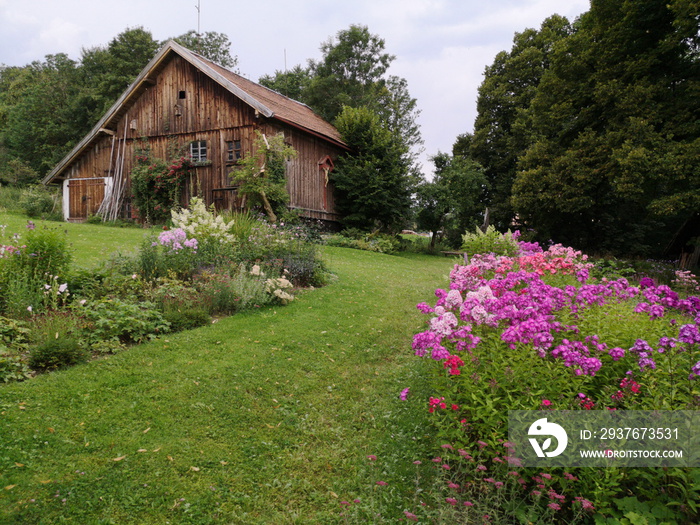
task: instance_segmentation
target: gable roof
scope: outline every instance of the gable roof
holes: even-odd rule
[[[166,65],[173,54],[177,54],[196,68],[265,117],[278,120],[347,149],[336,128],[316,114],[306,105],[236,74],[170,40],[153,58],[134,81],[94,127],[73,149],[41,182],[47,184],[63,178],[63,171],[81,156],[97,139],[101,133],[113,133],[112,129],[123,116],[131,105],[147,88],[153,84],[157,75]]]

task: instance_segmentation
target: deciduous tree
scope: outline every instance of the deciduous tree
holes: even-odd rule
[[[697,29],[700,16],[700,5],[690,0],[630,2],[597,0],[581,18],[575,33],[558,44],[529,107],[522,117],[527,124],[529,147],[520,164],[521,170],[513,187],[514,203],[521,218],[545,235],[584,249],[643,254],[660,253],[679,224],[700,206],[700,60]],[[696,21],[695,25],[687,23],[689,16]]]
[[[366,107],[354,108],[346,106],[336,120],[336,125],[344,140],[353,151],[340,156],[330,177],[336,188],[336,203],[338,210],[343,216],[342,222],[347,226],[360,228],[365,230],[376,229],[387,231],[396,231],[402,227],[410,211],[413,182],[407,165],[406,148],[382,122],[378,115]]]

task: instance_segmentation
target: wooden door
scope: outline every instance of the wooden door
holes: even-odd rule
[[[96,213],[104,198],[105,190],[105,181],[102,177],[95,179],[71,179],[68,186],[69,196],[69,220],[84,220]]]

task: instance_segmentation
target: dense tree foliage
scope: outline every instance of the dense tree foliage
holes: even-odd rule
[[[305,68],[300,65],[296,65],[290,70],[282,72],[278,70],[272,75],[264,75],[259,80],[260,84],[274,90],[283,95],[298,101],[304,102],[305,98],[311,79],[311,75],[309,69]]]
[[[418,210],[416,218],[418,227],[432,232],[431,247],[433,247],[440,231],[449,246],[460,247],[462,234],[466,231],[471,231],[479,224],[480,213],[484,211],[484,197],[487,182],[482,167],[469,157],[456,153],[452,156],[446,153],[439,152],[431,159],[435,167],[432,180],[424,182],[417,187],[417,198]],[[453,147],[453,153],[460,150]],[[455,146],[459,146],[459,139]]]
[[[186,33],[175,38],[174,40],[188,49],[203,56],[208,59],[228,69],[233,69],[237,66],[238,60],[237,56],[232,56],[230,52],[231,43],[229,37],[225,34],[211,31],[200,34],[193,30],[191,30]]]
[[[0,136],[5,164],[2,171],[6,171],[10,167],[6,164],[13,159],[19,160],[21,164],[39,173],[44,173],[57,162],[72,144],[75,136],[75,124],[74,103],[79,92],[77,63],[63,54],[47,56],[43,62],[36,61],[22,68],[5,68],[0,71]]]
[[[491,66],[487,67],[477,100],[477,116],[474,126],[474,135],[469,146],[472,157],[484,166],[490,185],[488,197],[491,207],[491,220],[502,229],[506,229],[514,215],[510,198],[512,185],[515,178],[518,159],[527,147],[527,139],[523,136],[528,132],[519,123],[518,116],[529,107],[540,83],[542,76],[549,66],[550,57],[556,44],[571,33],[571,26],[565,17],[554,15],[543,22],[539,30],[529,29],[515,35],[512,51],[499,53]]]
[[[80,135],[89,130],[104,114],[129,86],[155,54],[160,46],[148,30],[138,27],[127,29],[111,40],[107,46],[83,49],[79,69],[79,93],[75,105],[80,117]]]
[[[630,2],[618,0],[592,0],[591,7],[571,28],[558,17],[549,18],[538,32],[532,32],[528,44],[518,35],[511,53],[498,55],[480,90],[479,113],[470,152],[485,165],[493,189],[490,195],[492,207],[502,212],[500,220],[516,217],[528,226],[536,229],[542,239],[552,238],[584,249],[633,254],[660,253],[678,226],[700,206],[700,59],[698,29],[700,22],[700,4],[692,0]]]
[[[338,210],[343,216],[342,221],[345,226],[363,229],[376,229],[384,231],[395,231],[401,228],[410,212],[411,204],[411,192],[415,182],[411,178],[404,144],[396,141],[394,135],[385,125],[377,114],[367,107],[353,108],[346,106],[336,120],[336,125],[348,145],[352,148],[352,152],[341,156],[337,161],[331,177],[336,189],[336,203]]]

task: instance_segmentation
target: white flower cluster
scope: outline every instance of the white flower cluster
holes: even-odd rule
[[[292,283],[284,277],[273,279],[268,279],[265,284],[267,293],[270,293],[281,300],[282,304],[286,304],[294,299],[294,295],[284,290],[288,290],[293,287]]]
[[[207,238],[217,239],[221,242],[232,242],[235,237],[228,232],[233,225],[233,221],[225,222],[223,218],[215,214],[212,206],[209,210],[200,198],[192,197],[189,208],[180,211],[172,210],[171,215],[173,224],[176,228],[180,228],[190,235],[190,237]]]

